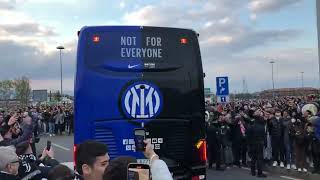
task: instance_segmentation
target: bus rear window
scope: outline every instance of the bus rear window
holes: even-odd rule
[[[103,32],[99,33],[95,33],[87,34],[87,41],[86,62],[89,66],[114,66],[126,68],[131,67],[130,64],[141,64],[144,69],[181,67],[188,61],[195,57],[194,54],[195,52],[193,46],[194,37],[178,33],[152,32]]]

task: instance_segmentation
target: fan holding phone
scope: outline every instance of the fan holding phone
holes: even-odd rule
[[[128,166],[128,173],[127,171],[128,176],[127,180],[137,180],[137,176],[139,180],[149,180],[150,178],[150,174],[152,174],[152,179],[155,180],[159,179],[164,180],[172,180],[172,177],[165,162],[159,159],[159,157],[154,151],[152,147],[151,142],[150,140],[146,140],[146,134],[144,129],[135,129],[134,133],[135,139],[135,141],[136,151],[144,153],[145,157],[149,159],[150,161],[150,165],[147,164],[131,163]]]
[[[115,180],[113,179],[122,180],[150,180],[152,176],[152,180],[173,180],[173,179],[167,165],[164,161],[160,160],[158,155],[154,151],[150,140],[146,140],[146,134],[144,129],[139,128],[134,130],[134,135],[136,150],[137,152],[141,152],[146,156],[144,157],[148,158],[151,164],[145,164],[137,163],[137,161],[134,157],[126,156],[121,156],[116,158],[111,161],[109,165],[106,169],[103,176],[103,180]]]

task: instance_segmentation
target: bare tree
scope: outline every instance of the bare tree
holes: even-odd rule
[[[8,109],[8,103],[11,95],[11,91],[13,87],[13,81],[9,80],[2,80],[4,81],[0,81],[0,99],[5,101],[5,105]]]
[[[29,84],[29,79],[27,77],[23,76],[24,77],[19,78],[14,81],[14,84],[17,96],[17,99],[19,99],[21,104],[23,105],[27,105],[28,104],[31,91],[30,82]]]

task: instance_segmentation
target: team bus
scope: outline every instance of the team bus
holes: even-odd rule
[[[83,141],[91,139],[108,144],[111,159],[121,155],[135,156],[139,161],[147,163],[142,153],[136,151],[134,139],[134,129],[139,128],[145,128],[147,136],[151,141],[156,153],[166,162],[175,179],[206,179],[205,105],[204,100],[204,92],[203,71],[198,39],[198,35],[195,31],[186,29],[156,27],[134,26],[98,26],[94,27],[83,27],[78,33],[79,37],[77,53],[77,64],[75,86],[75,146]]]

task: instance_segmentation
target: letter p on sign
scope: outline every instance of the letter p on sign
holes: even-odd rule
[[[227,81],[223,78],[219,78],[219,87],[223,87],[223,86],[226,82]]]

